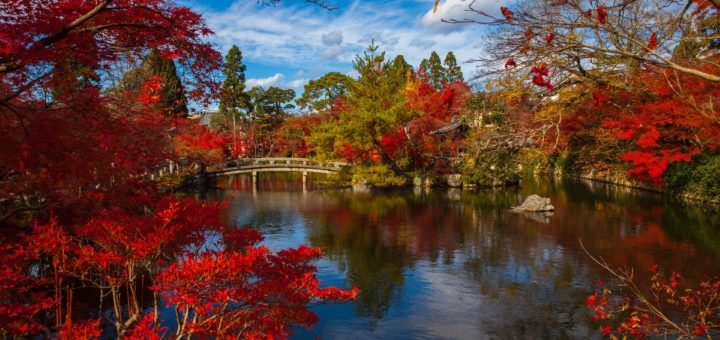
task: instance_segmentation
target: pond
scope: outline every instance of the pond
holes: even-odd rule
[[[312,330],[296,329],[294,338],[470,338],[585,338],[598,335],[582,302],[598,280],[612,279],[587,256],[580,241],[591,254],[604,258],[611,266],[634,267],[640,280],[648,280],[648,268],[655,264],[668,271],[681,271],[690,281],[720,274],[720,213],[715,209],[668,199],[656,194],[594,182],[568,179],[524,180],[521,187],[479,190],[409,188],[356,194],[349,190],[304,190],[298,178],[270,175],[261,179],[255,191],[249,178],[238,177],[221,181],[219,189],[210,191],[207,198],[230,200],[228,215],[231,223],[258,228],[266,237],[264,243],[275,250],[304,244],[325,248],[326,256],[317,263],[322,284],[348,288],[354,286],[362,290],[354,303],[314,307],[321,320]],[[552,216],[515,213],[508,210],[532,194],[549,197],[557,210]]]

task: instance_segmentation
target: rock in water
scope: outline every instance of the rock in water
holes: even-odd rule
[[[542,212],[547,211],[553,211],[554,207],[551,203],[549,198],[544,198],[537,195],[531,195],[525,199],[525,201],[519,206],[511,208],[516,211]]]

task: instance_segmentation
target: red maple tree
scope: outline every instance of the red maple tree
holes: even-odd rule
[[[283,337],[291,324],[312,325],[314,319],[306,308],[308,304],[351,299],[356,292],[319,287],[311,261],[320,253],[310,248],[273,253],[257,246],[259,234],[223,224],[223,205],[163,196],[146,174],[172,160],[190,156],[220,158],[227,149],[227,139],[187,120],[166,116],[154,106],[164,85],[159,78],[151,77],[136,91],[108,91],[105,85],[123,61],[141,58],[154,48],[180,66],[189,98],[202,103],[213,99],[217,84],[211,76],[220,64],[220,56],[204,39],[211,33],[199,14],[166,0],[108,0],[88,1],[60,0],[49,3],[37,0],[11,0],[0,3],[0,145],[0,303],[0,336],[41,336],[67,338],[93,338],[101,335],[134,338],[158,338],[166,332],[160,325],[160,294],[174,295],[179,287],[190,285],[186,278],[170,279],[175,272],[189,273],[191,263],[200,262],[215,275],[201,289],[211,289],[213,281],[236,277],[229,270],[256,275],[247,281],[224,280],[237,294],[242,289],[264,296],[266,300],[255,300],[246,295],[233,295],[248,301],[236,301],[251,309],[269,301],[285,301],[244,318],[245,326],[233,325],[223,335],[258,334]],[[262,284],[254,278],[281,279],[286,275],[295,279],[282,281],[285,285]],[[203,309],[205,320],[223,318],[217,309]],[[252,261],[234,262],[251,254],[263,254]],[[194,306],[207,306],[217,300],[196,300]],[[297,289],[289,292],[291,282]]]

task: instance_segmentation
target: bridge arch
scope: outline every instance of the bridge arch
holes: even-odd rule
[[[257,174],[263,172],[299,172],[303,173],[303,183],[307,183],[307,175],[310,173],[320,173],[327,174],[340,171],[344,167],[348,166],[346,162],[330,161],[321,161],[304,158],[296,158],[275,157],[271,158],[246,158],[230,160],[209,166],[206,171],[206,176],[210,178],[240,174],[251,174],[253,178],[253,182],[257,183]]]

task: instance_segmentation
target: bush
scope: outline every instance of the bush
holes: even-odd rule
[[[670,191],[676,193],[683,193],[709,200],[716,200],[720,199],[720,155],[702,155],[694,159],[693,162],[680,162],[672,164],[666,172],[664,178],[665,188]]]
[[[542,149],[536,148],[522,148],[518,153],[517,157],[520,164],[522,164],[522,172],[528,174],[536,174],[546,172],[551,170],[553,161],[550,155]]]
[[[366,184],[375,187],[385,187],[402,186],[407,184],[407,180],[405,177],[395,174],[387,165],[375,165],[371,166],[357,166],[353,169],[352,182],[354,185],[366,181]]]
[[[465,165],[464,174],[469,183],[475,184],[481,186],[497,186],[513,184],[518,184],[520,177],[520,173],[518,165],[518,149],[496,149],[479,153],[476,157],[468,160]]]
[[[720,156],[715,156],[707,159],[707,161],[699,165],[692,175],[688,188],[689,191],[700,194],[709,199],[716,199],[720,198]]]

